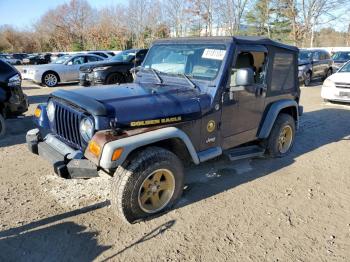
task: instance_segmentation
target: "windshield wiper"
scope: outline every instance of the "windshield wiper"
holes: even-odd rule
[[[158,71],[153,68],[150,68],[150,69],[154,75],[157,79],[159,84],[163,84],[163,80],[162,79],[159,75]]]
[[[193,89],[198,88],[196,84],[184,73],[181,73],[183,74],[179,74],[181,75],[186,79]]]
[[[155,69],[150,67],[151,68],[145,68],[140,66],[135,68],[137,71],[151,71],[157,80],[158,84],[161,84],[159,85],[163,84],[163,79],[160,77],[159,72],[159,71]]]

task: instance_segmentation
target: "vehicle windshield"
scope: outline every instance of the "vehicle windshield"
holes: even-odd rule
[[[51,63],[56,64],[62,64],[66,62],[70,57],[71,59],[71,56],[67,55],[63,55],[65,56],[62,56],[58,58]]]
[[[299,52],[299,56],[298,59],[301,60],[310,60],[312,55],[312,52],[301,51],[303,52]]]
[[[125,50],[127,51],[123,51],[117,54],[111,58],[110,59],[110,60],[118,62],[130,62],[135,56],[135,50]]]
[[[341,60],[345,61],[350,60],[350,52],[335,52],[337,53],[333,54],[332,59],[335,60]]]
[[[220,69],[226,53],[226,46],[222,44],[160,44],[152,47],[143,64],[144,69],[155,69],[159,73],[171,75],[176,75],[183,74],[192,78],[210,81],[215,79]]]
[[[341,72],[350,72],[350,62],[348,62],[338,71]]]

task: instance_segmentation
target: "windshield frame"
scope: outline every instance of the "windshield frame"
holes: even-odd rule
[[[217,81],[219,80],[221,75],[222,75],[227,63],[227,60],[229,56],[230,48],[231,43],[223,41],[224,42],[218,41],[189,41],[183,42],[161,42],[153,44],[147,53],[144,60],[142,64],[142,68],[146,70],[139,70],[147,74],[153,74],[148,69],[150,68],[145,68],[145,64],[149,58],[152,54],[152,49],[159,46],[166,45],[172,46],[181,45],[193,45],[206,46],[207,44],[207,49],[209,49],[216,45],[217,46],[225,46],[225,54],[218,69],[217,73],[214,78],[210,79],[206,79],[195,77],[187,74],[186,76],[190,78],[190,80],[194,82],[194,84],[198,84],[208,86],[216,86]],[[162,79],[176,79],[175,81],[181,78],[181,84],[184,82],[189,84],[188,80],[184,77],[182,73],[170,73],[164,72],[157,70],[157,73],[161,74]],[[172,83],[176,83],[173,80]],[[166,85],[166,80],[165,83]]]

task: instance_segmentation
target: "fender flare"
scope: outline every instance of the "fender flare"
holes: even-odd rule
[[[187,135],[181,130],[175,127],[168,127],[136,135],[109,142],[104,145],[102,153],[100,158],[99,165],[103,168],[108,169],[115,168],[123,163],[131,152],[136,149],[153,143],[162,141],[168,139],[177,138],[183,141],[192,159],[195,164],[199,164],[200,162],[199,158],[195,149],[191,141]],[[114,151],[119,148],[123,148],[122,154],[118,160],[114,161],[111,160]]]
[[[272,104],[268,110],[264,119],[264,121],[259,130],[258,133],[257,137],[260,139],[264,139],[268,137],[277,118],[280,111],[286,108],[290,107],[295,108],[296,112],[296,121],[297,127],[298,129],[299,119],[299,107],[296,101],[290,99],[286,99],[284,100],[277,101]]]

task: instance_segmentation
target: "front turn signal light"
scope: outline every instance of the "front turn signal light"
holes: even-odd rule
[[[41,112],[41,109],[38,107],[37,107],[34,112],[34,116],[37,118],[40,118],[42,110]]]
[[[112,156],[112,159],[110,160],[115,161],[120,158],[121,155],[123,151],[123,148],[119,148],[115,150]]]
[[[91,153],[97,157],[99,157],[101,150],[101,148],[99,144],[93,140],[92,139],[89,143],[88,148]]]

